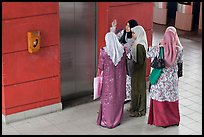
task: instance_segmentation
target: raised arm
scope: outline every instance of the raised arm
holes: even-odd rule
[[[117,31],[116,32],[117,24],[117,20],[115,19],[113,20],[111,25],[112,25],[110,28],[110,32],[114,32],[117,36],[117,37],[119,40],[122,36],[124,31],[125,30],[121,29]]]
[[[115,33],[116,32],[117,20],[115,19],[113,20],[111,25],[112,25],[110,28],[110,32],[114,32]]]

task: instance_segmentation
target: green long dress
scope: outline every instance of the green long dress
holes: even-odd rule
[[[135,52],[132,52],[132,56],[137,56],[137,63],[135,63],[134,69],[133,73],[131,77],[131,88],[132,86],[131,95],[131,100],[129,112],[129,115],[135,117],[142,116],[146,114],[146,52],[144,46],[140,44],[138,44],[136,49]],[[133,46],[135,46],[134,44]]]

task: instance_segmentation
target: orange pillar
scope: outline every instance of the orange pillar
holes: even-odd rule
[[[61,101],[60,88],[60,52],[59,19],[59,9],[58,2],[3,2],[2,5],[2,120],[7,123],[39,115],[56,111],[62,109]],[[35,53],[29,53],[27,47],[28,42],[27,39],[27,31],[40,31],[41,35],[41,47],[39,51]]]

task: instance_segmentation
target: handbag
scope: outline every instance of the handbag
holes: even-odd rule
[[[164,54],[164,49],[165,48],[161,47],[159,49],[159,57],[155,57],[153,61],[151,63],[151,67],[154,68],[159,69],[160,68],[164,68],[165,67]]]
[[[93,100],[95,100],[99,98],[101,94],[102,89],[103,77],[103,70],[100,75],[95,77],[94,78],[93,87],[94,85],[94,93]]]
[[[135,69],[136,62],[133,60],[132,56],[130,56],[130,60],[127,56],[126,58],[127,64],[126,63],[127,67],[126,65],[127,69],[127,75],[131,77],[132,76]],[[130,53],[130,55],[131,55],[131,54]]]
[[[127,53],[130,54],[130,55],[129,59],[127,55],[126,56],[126,63],[127,61],[126,65],[127,71],[127,75],[131,77],[133,74],[135,72],[137,63],[135,62],[131,54],[132,53]],[[137,51],[137,56],[138,54],[138,49]],[[137,46],[137,48],[138,48],[138,47]]]
[[[162,72],[162,71],[161,67],[160,69],[153,68],[153,69],[149,77],[150,83],[151,85],[156,84]]]
[[[183,75],[183,63],[177,63],[178,67],[178,77],[182,77]]]

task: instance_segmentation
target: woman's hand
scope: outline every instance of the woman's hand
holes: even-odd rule
[[[98,77],[101,73],[101,70],[99,68],[97,71],[97,75]]]
[[[158,46],[160,47],[164,47],[163,46],[165,43],[163,39],[160,40],[162,41],[160,41]]]
[[[125,53],[128,54],[129,52],[129,48],[128,47],[124,47]]]
[[[159,47],[163,47],[163,44],[159,43],[158,47],[159,45]]]
[[[116,19],[114,19],[112,23],[112,27],[116,27],[117,23]]]

